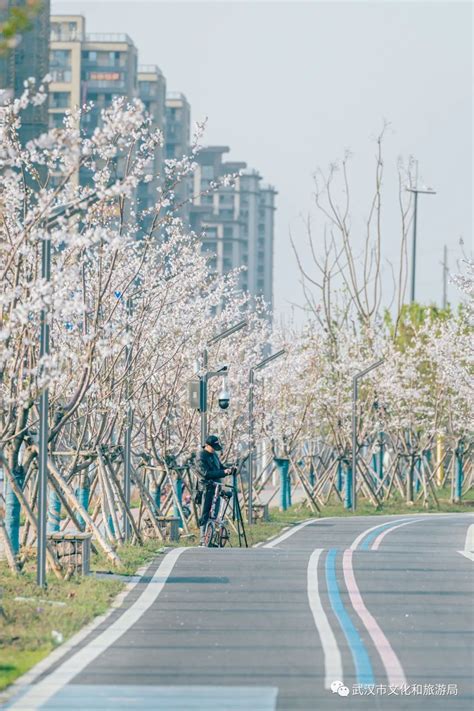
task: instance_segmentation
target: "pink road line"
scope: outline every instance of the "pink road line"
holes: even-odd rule
[[[371,546],[371,550],[378,550],[379,546],[386,535],[399,528],[407,525],[420,522],[423,519],[415,519],[417,520],[407,521],[391,528],[384,530],[374,541]]]
[[[343,556],[343,569],[345,582],[352,605],[354,609],[365,626],[379,654],[387,674],[389,684],[395,686],[400,686],[406,683],[406,679],[401,664],[390,643],[375,619],[366,607],[364,603],[355,579],[352,562],[353,551],[350,549],[345,549]]]
[[[354,540],[350,547],[351,550],[355,550],[363,539],[365,538],[365,536],[378,528],[380,528],[392,523],[394,524],[398,523],[402,521],[406,521],[408,519],[396,519],[392,521],[382,523],[371,527],[361,532]]]

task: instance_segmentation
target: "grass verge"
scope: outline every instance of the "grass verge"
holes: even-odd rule
[[[48,654],[59,642],[61,638],[66,640],[96,616],[104,613],[123,585],[120,580],[99,580],[93,577],[71,579],[70,581],[59,581],[53,577],[48,577],[48,586],[46,590],[42,590],[37,587],[34,573],[27,571],[17,577],[12,574],[5,561],[0,561],[1,596],[0,602],[3,612],[0,616],[0,689],[4,688]]]

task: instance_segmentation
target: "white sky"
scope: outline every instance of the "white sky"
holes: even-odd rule
[[[95,0],[52,0],[52,12],[85,14],[88,32],[128,32],[139,49],[139,63],[157,63],[166,75],[168,91],[182,91],[190,100],[194,121],[209,117],[206,143],[231,146],[230,158],[245,161],[278,189],[275,246],[275,306],[280,313],[289,313],[292,302],[303,303],[298,270],[289,242],[290,229],[305,258],[307,253],[300,216],[315,212],[312,197],[312,173],[342,156],[346,147],[352,151],[354,239],[359,221],[367,215],[373,180],[374,138],[385,119],[391,122],[385,149],[385,170],[383,256],[395,263],[398,237],[396,164],[398,156],[414,155],[419,162],[420,183],[435,187],[437,196],[419,196],[418,227],[417,299],[441,303],[441,263],[444,243],[448,246],[450,268],[462,256],[458,241],[462,236],[467,253],[472,250],[472,11],[471,2],[379,2],[228,2],[183,2]],[[451,285],[447,295],[452,302],[458,302],[457,290]]]

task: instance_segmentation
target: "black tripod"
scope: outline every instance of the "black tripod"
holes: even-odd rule
[[[235,524],[236,522],[237,531],[239,542],[239,546],[248,548],[248,543],[241,509],[239,499],[239,494],[237,482],[238,472],[238,467],[233,467],[232,476],[233,482],[232,486],[233,492],[233,500],[232,519]]]

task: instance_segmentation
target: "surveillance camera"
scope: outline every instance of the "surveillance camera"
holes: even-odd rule
[[[215,372],[219,374],[219,375],[228,373],[229,369],[229,367],[227,364],[223,364],[218,366]]]
[[[228,408],[229,406],[230,400],[230,396],[228,392],[224,386],[219,394],[218,401],[218,403],[220,408],[224,410]]]

